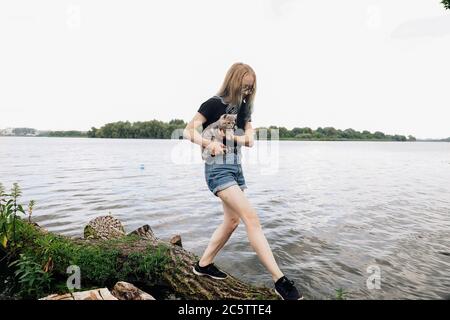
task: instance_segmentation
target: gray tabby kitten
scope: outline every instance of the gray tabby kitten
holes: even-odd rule
[[[221,129],[225,133],[227,129],[234,130],[236,124],[237,114],[223,114],[217,121],[212,123],[205,128],[202,133],[202,137],[211,141],[216,141],[223,144],[223,137],[219,132]],[[206,147],[202,147],[202,159],[205,160],[212,156],[214,157]],[[234,146],[226,146],[226,153],[232,152],[231,148]]]

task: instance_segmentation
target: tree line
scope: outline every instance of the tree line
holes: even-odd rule
[[[39,136],[56,137],[87,137],[87,132],[83,131],[71,130],[67,131],[49,131],[41,132],[37,135]]]
[[[184,129],[187,123],[179,119],[174,119],[167,122],[169,123],[157,120],[130,123],[129,121],[120,121],[106,124],[98,129],[93,127],[87,132],[87,136],[93,138],[144,138],[165,139],[169,139],[172,137],[172,133],[177,129]]]
[[[51,137],[76,137],[99,138],[151,139],[171,139],[174,131],[180,129],[175,137],[180,139],[182,130],[186,127],[187,123],[180,119],[174,119],[167,122],[156,120],[138,122],[120,121],[105,124],[99,128],[93,127],[88,131],[79,131],[75,130],[61,131],[41,131],[31,128],[16,128],[11,132],[16,136],[24,136],[29,135]],[[314,129],[307,127],[295,127],[289,130],[286,127],[271,126],[255,128],[256,135],[256,139],[262,140],[266,139],[295,140],[308,140],[315,141],[319,140],[330,141],[360,140],[387,141],[416,141],[415,137],[411,135],[407,136],[395,134],[393,135],[386,134],[380,131],[371,132],[366,130],[360,131],[350,128],[343,130],[332,127],[321,127]],[[450,142],[450,137],[445,139],[429,139],[421,141],[435,141]]]
[[[411,135],[407,137],[403,135],[389,135],[379,131],[372,133],[366,130],[361,132],[350,128],[344,130],[336,129],[332,127],[318,128],[316,130],[306,127],[301,128],[297,127],[290,130],[284,127],[272,126],[268,127],[261,127],[255,129],[257,139],[271,139],[272,132],[278,132],[278,138],[281,140],[372,140],[395,141],[414,141],[417,139]],[[135,122],[123,121],[108,123],[99,128],[92,127],[87,133],[87,136],[93,138],[143,138],[166,139],[172,138],[172,133],[177,129],[184,129],[187,123],[179,119],[175,119],[168,122],[154,120],[142,122]],[[274,134],[273,138],[277,138]]]
[[[320,127],[315,130],[308,127],[304,127],[302,128],[296,127],[290,130],[284,127],[271,126],[267,128],[257,128],[257,136],[261,139],[265,133],[259,134],[260,129],[265,129],[268,139],[271,138],[272,130],[270,129],[275,129],[275,135],[278,130],[278,135],[280,140],[330,140],[334,141],[347,140],[370,140],[393,141],[416,141],[415,137],[411,135],[407,137],[403,135],[391,135],[378,131],[372,133],[372,132],[366,130],[362,131],[358,131],[351,128],[343,130],[332,127]]]

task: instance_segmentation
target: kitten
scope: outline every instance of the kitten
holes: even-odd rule
[[[217,121],[212,123],[202,131],[202,137],[211,141],[215,141],[223,143],[223,135],[220,134],[219,130],[223,130],[224,134],[228,129],[234,130],[236,124],[237,114],[223,114]],[[205,160],[210,157],[214,157],[206,147],[202,147],[202,159]],[[225,153],[232,152],[232,148],[234,148],[234,144],[231,146],[226,146]]]

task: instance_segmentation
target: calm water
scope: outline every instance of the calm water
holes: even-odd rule
[[[261,157],[259,163],[251,159],[262,151],[261,142],[257,147],[244,150],[244,172],[249,188],[246,193],[259,215],[267,238],[283,271],[298,284],[309,298],[334,298],[336,289],[343,288],[351,299],[394,299],[401,298],[450,299],[450,143],[330,142],[286,142],[278,143],[278,165],[269,164]],[[34,198],[36,202],[34,219],[49,230],[69,236],[81,236],[83,227],[90,219],[110,212],[123,221],[126,230],[130,231],[144,224],[149,224],[159,238],[168,239],[175,234],[181,234],[184,248],[200,255],[217,225],[222,221],[221,201],[211,194],[205,183],[199,148],[186,141],[151,140],[0,137],[0,182],[9,189],[14,181],[23,188],[23,204]],[[215,261],[234,275],[256,284],[271,285],[271,280],[249,245],[244,225],[240,225]],[[366,282],[369,276],[377,277],[373,270],[381,272],[380,289],[368,289]],[[193,157],[186,155],[186,151],[194,151]],[[183,161],[173,159],[184,154]]]

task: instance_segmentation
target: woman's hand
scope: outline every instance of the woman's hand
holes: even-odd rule
[[[206,147],[212,156],[219,155],[225,153],[225,145],[222,143],[215,141],[213,141]]]
[[[219,136],[221,139],[225,138],[225,139],[230,141],[234,141],[234,137],[235,137],[234,133],[232,129],[228,129],[224,130],[223,129],[219,129]]]

